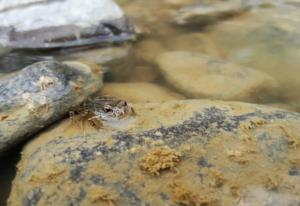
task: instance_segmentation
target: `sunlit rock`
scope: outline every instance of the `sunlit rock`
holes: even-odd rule
[[[83,122],[82,126],[76,126],[68,119],[48,129],[26,145],[23,151],[7,206],[24,205],[70,205],[74,204],[79,206],[100,205],[112,205],[133,206],[148,205],[152,206],[161,205],[222,205],[226,206],[239,205],[243,203],[262,203],[258,200],[268,200],[269,194],[272,199],[271,203],[277,200],[283,203],[295,202],[299,204],[300,190],[299,177],[300,117],[298,113],[250,104],[231,102],[196,100],[179,100],[162,103],[132,104],[136,114],[128,120],[122,120],[118,123],[124,125],[121,129],[111,126],[104,126],[98,130]],[[261,187],[263,192],[246,193],[254,187]]]

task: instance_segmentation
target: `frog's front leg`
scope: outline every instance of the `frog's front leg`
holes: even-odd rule
[[[90,118],[89,117],[88,121],[90,125],[91,126],[96,129],[100,129],[103,125],[102,121],[101,120],[98,116],[94,116]]]

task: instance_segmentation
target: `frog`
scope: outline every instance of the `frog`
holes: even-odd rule
[[[127,103],[127,101],[119,99],[112,97],[104,96],[104,97],[89,99],[85,101],[79,105],[72,107],[69,113],[70,118],[72,123],[76,123],[81,122],[82,125],[84,121],[88,121],[89,125],[96,129],[100,129],[103,125],[103,121],[121,120],[135,115],[135,111],[132,106]]]

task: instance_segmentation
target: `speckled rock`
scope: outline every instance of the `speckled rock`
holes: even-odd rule
[[[71,205],[114,205],[131,206],[150,205],[222,205],[227,206],[236,205],[241,202],[241,197],[245,197],[244,202],[249,202],[249,191],[254,187],[260,187],[278,197],[287,195],[299,204],[300,190],[300,149],[300,114],[257,105],[243,103],[200,100],[183,100],[160,103],[142,103],[133,105],[137,115],[119,123],[124,126],[116,128],[112,125],[106,125],[98,131],[85,124],[81,127],[75,127],[70,120],[65,120],[41,134],[27,144],[22,153],[22,158],[18,165],[18,170],[8,202],[8,206]]]
[[[277,87],[276,81],[268,75],[262,72],[250,68],[246,68],[235,64],[217,59],[211,57],[200,53],[183,51],[173,51],[171,52],[162,53],[156,60],[160,70],[167,82],[175,88],[183,93],[184,95],[195,98],[210,98],[226,100],[233,100],[252,101],[257,100],[256,97],[260,95],[268,96],[268,93]]]
[[[105,84],[101,91],[101,95],[106,95],[126,100],[130,102],[136,103],[139,102],[159,102],[166,101],[170,100],[183,99],[183,96],[163,87],[156,84],[150,83],[145,83],[139,82],[141,83],[111,83]]]
[[[52,123],[66,114],[72,105],[79,103],[101,88],[102,84],[102,74],[100,69],[96,67],[91,67],[85,64],[78,62],[67,62],[64,64],[53,61],[44,61],[28,66],[21,71],[0,79],[0,152],[24,140],[33,134]]]

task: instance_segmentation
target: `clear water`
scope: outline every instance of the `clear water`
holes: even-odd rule
[[[182,6],[195,2],[210,3],[214,1],[176,0],[153,0],[149,1],[141,0],[117,0],[128,15],[132,22],[136,25],[138,30],[142,33],[137,41],[132,44],[132,49],[126,63],[122,65],[118,64],[113,66],[110,73],[105,77],[105,82],[151,82],[168,88],[178,93],[171,85],[167,84],[163,77],[158,71],[154,60],[158,54],[165,51],[180,50],[198,52],[207,54],[215,58],[227,60],[241,65],[248,66],[267,73],[277,80],[280,86],[272,95],[263,93],[259,95],[257,103],[285,108],[293,111],[300,112],[300,83],[299,79],[300,73],[300,1],[295,0],[287,1],[278,1],[279,5],[273,5],[268,3],[273,1],[266,1],[262,8],[258,7],[253,11],[242,14],[226,20],[222,20],[213,25],[205,27],[197,25],[190,27],[185,27],[174,25],[173,20],[172,13]],[[9,186],[15,172],[14,168],[19,156],[17,153],[21,150],[17,149],[13,153],[0,158],[0,176],[1,186],[0,205],[5,205],[4,203],[9,191]],[[5,75],[0,73],[0,78]],[[260,1],[252,1],[257,4]]]

